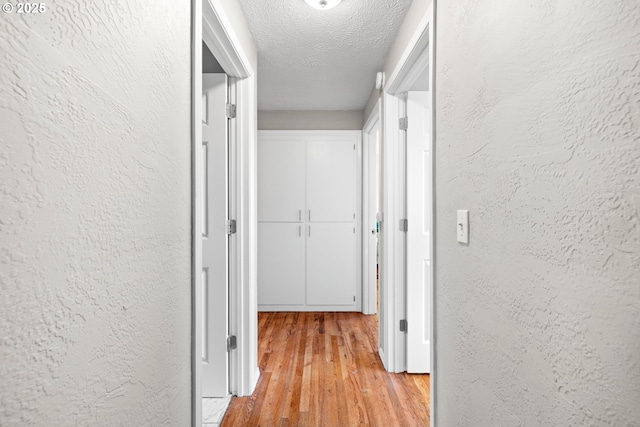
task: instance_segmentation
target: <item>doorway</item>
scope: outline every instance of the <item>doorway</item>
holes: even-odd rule
[[[362,193],[363,217],[362,245],[363,249],[363,299],[362,310],[363,314],[371,315],[378,313],[378,236],[379,230],[378,217],[379,213],[380,163],[380,103],[378,100],[373,110],[363,129],[363,189]]]
[[[192,264],[192,426],[201,427],[203,411],[203,356],[207,357],[207,339],[212,340],[224,368],[220,370],[220,378],[213,381],[217,394],[247,395],[252,392],[259,376],[257,365],[257,314],[250,309],[256,293],[255,285],[256,263],[255,249],[256,217],[255,213],[256,201],[255,159],[257,118],[255,113],[256,81],[255,73],[257,57],[251,54],[253,47],[244,42],[246,34],[239,34],[234,28],[233,10],[229,11],[228,6],[217,3],[193,1],[192,6],[193,15],[192,53]],[[214,117],[223,117],[228,143],[224,144],[227,154],[212,157],[208,151],[216,152],[216,147],[203,145],[203,118],[211,103],[203,102],[203,48],[207,45],[227,79],[226,101],[221,113],[220,103]],[[215,220],[218,233],[228,241],[217,249],[226,251],[226,258],[215,257],[217,267],[207,267],[204,263],[203,227],[211,225],[204,222],[206,215],[204,191],[205,187],[205,155],[212,161],[223,158],[225,162],[214,171],[219,174],[212,184],[221,184],[225,193],[222,211]],[[222,289],[212,291],[204,286],[210,273],[219,275]],[[212,316],[219,316],[214,323],[215,338],[208,337],[208,331],[203,326]],[[236,105],[234,120],[227,120],[227,103]],[[219,304],[220,293],[225,294],[220,312],[213,310],[211,305]],[[228,234],[232,226],[229,220],[234,220],[236,232]]]
[[[381,214],[380,251],[380,302],[381,356],[388,370],[395,372],[434,372],[433,339],[433,212],[432,194],[433,188],[433,129],[431,117],[433,113],[433,92],[427,95],[419,114],[415,117],[408,107],[407,100],[409,92],[429,90],[432,86],[433,72],[433,50],[431,41],[433,37],[433,8],[414,37],[415,42],[408,46],[397,66],[385,84],[381,95],[382,111]],[[417,139],[408,139],[408,135],[418,129]]]
[[[435,253],[435,183],[433,178],[435,170],[434,155],[435,151],[434,100],[434,41],[435,5],[431,4],[422,22],[385,85],[382,96],[383,112],[382,210],[384,214],[381,241],[381,270],[382,305],[390,310],[390,319],[383,326],[389,334],[389,342],[386,346],[390,367],[396,372],[429,372],[430,390],[436,390],[436,337],[434,333]],[[417,120],[411,105],[416,91],[429,91],[419,102]],[[431,426],[435,417],[434,393],[430,393]],[[416,130],[418,135],[409,135]]]
[[[202,246],[202,293],[203,297],[202,336],[202,397],[213,398],[223,398],[229,394],[229,360],[226,342],[228,336],[229,282],[229,250],[230,236],[227,224],[229,213],[229,161],[230,147],[228,135],[228,119],[226,112],[228,89],[227,75],[223,73],[202,73],[202,134],[200,179],[202,183],[201,193],[196,195],[202,200],[202,226],[200,238]],[[203,49],[205,60],[207,51],[205,45]]]

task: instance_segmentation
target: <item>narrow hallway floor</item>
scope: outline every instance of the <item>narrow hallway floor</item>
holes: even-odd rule
[[[258,426],[269,427],[293,426],[326,427],[357,426],[384,426],[423,427],[429,425],[429,375],[395,374],[386,372],[377,353],[377,317],[354,313],[259,313],[259,364],[261,376],[254,393],[251,397],[233,398],[220,427]]]

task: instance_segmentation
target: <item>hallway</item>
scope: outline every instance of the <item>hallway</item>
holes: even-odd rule
[[[222,423],[222,427],[252,426],[424,426],[429,425],[429,375],[391,374],[385,371],[377,354],[377,318],[356,313],[269,313],[259,313],[259,364],[261,375],[255,391],[251,397],[233,398]]]

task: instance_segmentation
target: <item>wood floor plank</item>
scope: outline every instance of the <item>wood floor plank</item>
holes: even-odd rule
[[[375,316],[365,316],[359,313],[258,313],[259,352],[258,357],[261,376],[255,391],[251,397],[233,398],[220,427],[266,427],[303,426],[317,427],[385,426],[417,427],[429,425],[429,375],[392,374],[385,371],[377,353],[377,320]]]

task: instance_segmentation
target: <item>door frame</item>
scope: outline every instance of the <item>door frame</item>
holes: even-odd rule
[[[372,148],[371,132],[376,125],[378,126],[378,144],[381,144],[381,114],[380,101],[378,98],[363,128],[362,134],[362,206],[361,210],[362,214],[362,266],[362,313],[368,315],[376,314],[377,290],[371,286],[370,276],[372,273],[372,268],[369,264],[370,255],[368,242],[370,230],[370,224],[368,221],[368,210],[370,202],[371,187],[370,176],[371,165],[369,159]],[[378,173],[380,170],[380,158],[378,158]],[[380,179],[376,185],[379,194]]]
[[[202,200],[195,195],[201,194],[201,182],[198,178],[202,172],[201,150],[202,132],[201,126],[202,118],[202,41],[206,44],[229,77],[237,105],[236,119],[230,123],[230,145],[233,149],[230,179],[230,197],[229,214],[234,216],[237,222],[237,233],[230,238],[229,319],[229,333],[237,336],[237,349],[230,353],[229,387],[231,393],[240,396],[251,395],[259,376],[257,364],[256,257],[256,210],[256,160],[255,156],[257,136],[256,81],[255,60],[237,35],[222,4],[215,0],[191,0],[192,11],[191,104],[191,143],[192,153],[191,176],[192,198],[192,290],[191,364],[192,374],[192,425],[198,427],[202,426],[202,377],[201,366],[202,344],[202,249],[197,235],[202,226]]]
[[[430,426],[435,426],[437,403],[435,394],[437,375],[437,343],[435,307],[435,299],[437,287],[436,276],[436,217],[435,213],[436,189],[435,175],[436,171],[435,71],[436,19],[437,0],[433,0],[427,12],[422,19],[385,84],[382,95],[383,125],[383,197],[382,206],[384,217],[381,254],[383,258],[382,264],[381,281],[389,284],[382,298],[390,313],[389,319],[383,327],[390,333],[387,348],[387,370],[394,372],[400,372],[406,370],[406,334],[399,331],[399,321],[406,318],[406,284],[404,274],[406,267],[406,260],[402,236],[398,223],[406,206],[406,195],[400,181],[406,178],[406,172],[403,166],[402,157],[406,140],[404,132],[398,130],[398,120],[405,115],[406,102],[403,96],[415,82],[425,66],[429,66],[429,85],[431,109],[432,196],[431,287],[431,327],[430,406]]]

